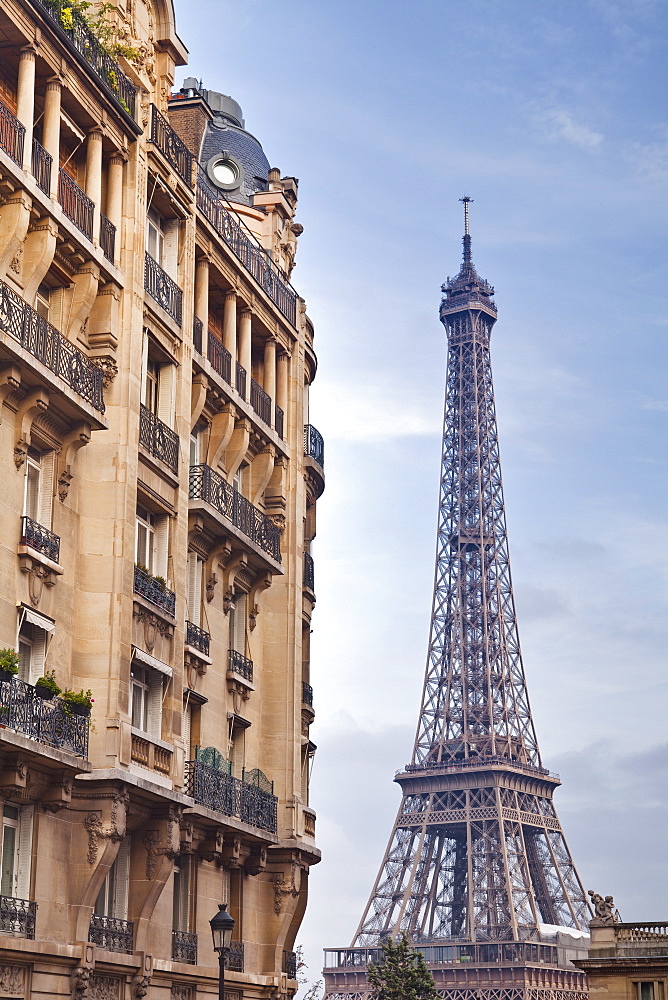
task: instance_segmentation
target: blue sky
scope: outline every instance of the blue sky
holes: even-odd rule
[[[305,226],[293,279],[316,325],[320,369],[312,394],[312,422],[325,434],[327,491],[319,503],[312,672],[317,716],[312,736],[319,745],[312,788],[324,861],[311,874],[312,896],[301,934],[312,978],[317,978],[322,948],[349,944],[376,874],[400,798],[391,776],[410,758],[426,652],[432,584],[446,339],[437,318],[441,282],[460,267],[462,193],[472,195],[473,258],[480,273],[496,286],[499,314],[492,349],[512,566],[528,684],[544,761],[564,778],[555,803],[585,886],[615,897],[625,920],[665,919],[666,881],[666,446],[666,185],[668,146],[665,100],[668,5],[662,0],[417,0],[407,3],[248,0],[243,5],[177,0],[177,28],[190,51],[190,64],[176,79],[191,75],[236,99],[273,165],[300,178],[299,221]]]

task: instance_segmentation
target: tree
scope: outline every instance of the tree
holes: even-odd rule
[[[391,939],[382,944],[383,956],[379,964],[369,964],[367,972],[367,976],[374,1000],[440,1000],[432,975],[427,966],[423,955],[411,947],[404,933],[394,944]]]

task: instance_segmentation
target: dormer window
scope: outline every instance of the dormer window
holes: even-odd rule
[[[240,187],[243,179],[243,168],[240,162],[227,151],[221,153],[211,158],[208,162],[206,168],[209,179],[221,190],[228,191],[234,190]]]

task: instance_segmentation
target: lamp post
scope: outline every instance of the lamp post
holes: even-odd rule
[[[217,953],[219,958],[219,1000],[225,1000],[225,984],[224,980],[225,966],[225,957],[229,952],[231,944],[232,932],[236,921],[227,911],[227,903],[220,903],[218,911],[210,921],[214,949]]]

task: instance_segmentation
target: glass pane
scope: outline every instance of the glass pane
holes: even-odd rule
[[[22,680],[29,682],[31,675],[31,660],[32,644],[21,639],[19,641],[19,675]]]
[[[148,531],[147,526],[138,521],[137,526],[136,562],[141,566],[148,567],[147,549]]]
[[[38,520],[39,500],[39,492],[40,470],[29,462],[27,465],[26,474],[25,514],[34,520]]]
[[[132,726],[138,729],[144,730],[143,719],[144,688],[140,684],[133,683],[132,688]]]
[[[642,982],[639,984],[640,988],[640,1000],[654,1000],[654,984],[651,982]]]
[[[3,825],[2,848],[2,861],[0,871],[0,894],[10,897],[14,895],[14,876],[15,860],[16,830],[13,826]]]

